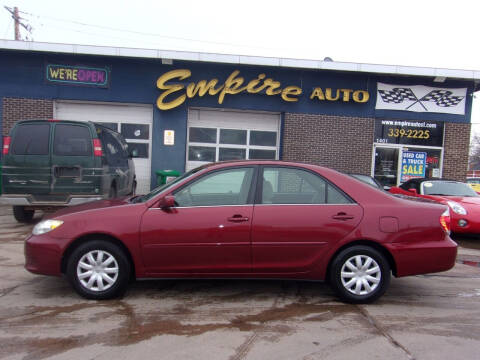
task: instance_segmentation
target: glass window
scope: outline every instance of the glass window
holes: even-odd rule
[[[219,161],[238,160],[246,159],[246,149],[230,148],[219,148]]]
[[[148,144],[146,143],[130,143],[129,141],[128,146],[128,153],[131,154],[136,150],[136,158],[147,158],[149,157]]]
[[[249,152],[249,159],[256,159],[275,160],[276,158],[276,150],[266,150],[254,149],[250,149]]]
[[[40,124],[24,124],[17,127],[12,142],[12,153],[18,155],[47,155],[49,152],[49,144],[50,124],[46,123]]]
[[[188,160],[191,161],[200,161],[213,162],[215,161],[216,151],[215,147],[189,146]]]
[[[217,129],[215,128],[206,128],[190,127],[189,130],[189,140],[190,142],[211,143],[216,143],[217,135]]]
[[[290,168],[265,168],[263,178],[262,201],[263,204],[342,204],[351,202],[349,198],[319,176],[305,170]]]
[[[121,126],[121,133],[125,139],[137,139],[148,140],[149,138],[149,125],[143,124],[128,124],[122,123]]]
[[[248,131],[244,130],[221,129],[220,130],[220,144],[225,144],[246,145],[247,141],[247,132]]]
[[[254,130],[250,131],[250,145],[271,146],[276,146],[277,140],[277,132],[265,131],[252,131]]]
[[[55,130],[53,151],[55,155],[64,156],[88,156],[92,154],[92,137],[88,127],[79,125],[63,124],[55,124]]]
[[[174,194],[176,201],[179,207],[202,206],[237,205],[243,205],[247,203],[248,195],[254,170],[253,168],[238,168],[214,172],[205,176],[181,189]]]

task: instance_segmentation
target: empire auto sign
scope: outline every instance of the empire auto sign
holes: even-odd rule
[[[222,104],[226,96],[236,95],[242,93],[256,94],[263,93],[269,96],[279,96],[284,102],[297,102],[303,91],[301,87],[289,85],[290,86],[282,86],[281,82],[269,77],[264,73],[259,74],[256,78],[247,81],[240,75],[240,71],[235,69],[222,84],[219,79],[215,78],[208,80],[200,80],[196,82],[191,82],[185,85],[178,82],[187,79],[192,75],[190,70],[186,69],[176,69],[168,72],[160,76],[157,80],[156,86],[161,92],[156,102],[157,106],[160,110],[169,110],[177,107],[184,103],[188,98],[202,97],[206,95],[217,97],[218,104]],[[310,100],[327,101],[337,101],[361,103],[366,103],[370,97],[368,91],[364,90],[344,89],[338,89],[315,87],[309,95]]]

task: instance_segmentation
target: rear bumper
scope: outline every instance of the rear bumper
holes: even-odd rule
[[[385,245],[391,253],[396,263],[397,272],[396,276],[398,277],[431,273],[446,271],[452,268],[455,264],[457,252],[457,245],[449,236],[445,236],[444,240],[433,242],[419,242],[397,243],[390,243]]]
[[[31,195],[12,195],[8,194],[0,196],[0,204],[16,206],[44,207],[67,206],[72,206],[84,203],[94,201],[101,200],[104,198],[102,196],[94,195],[69,195],[65,201],[38,201]]]

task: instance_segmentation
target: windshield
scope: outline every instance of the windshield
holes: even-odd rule
[[[464,183],[451,181],[426,181],[421,184],[424,195],[437,195],[454,196],[475,197],[479,196],[471,187]]]
[[[131,200],[134,203],[138,203],[147,201],[155,196],[171,187],[177,183],[185,179],[190,177],[207,166],[204,165],[191,170],[190,171],[185,173],[181,176],[177,178],[176,178],[172,181],[162,185],[154,189],[149,193],[141,196],[135,197]]]

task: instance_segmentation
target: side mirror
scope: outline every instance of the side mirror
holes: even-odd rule
[[[389,191],[391,188],[391,186],[386,185],[384,187],[383,185],[383,189],[386,191]]]
[[[417,190],[413,188],[411,188],[407,190],[412,193],[414,195],[418,195]]]
[[[166,209],[171,208],[175,206],[175,196],[169,195],[166,196],[160,199],[158,204],[159,208],[164,209]]]

